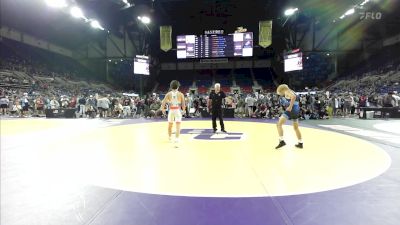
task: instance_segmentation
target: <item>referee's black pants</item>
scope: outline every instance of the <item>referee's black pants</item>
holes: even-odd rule
[[[214,109],[216,110],[212,110],[212,122],[213,130],[216,131],[217,129],[216,119],[219,118],[220,124],[220,126],[222,131],[226,129],[224,127],[223,116],[222,109]]]

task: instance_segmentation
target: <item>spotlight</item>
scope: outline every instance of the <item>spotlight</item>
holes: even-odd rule
[[[132,6],[131,5],[128,1],[129,0],[122,0],[123,3],[128,7]]]
[[[46,2],[48,6],[55,8],[64,8],[68,6],[67,2],[65,1],[67,0],[45,0],[45,2]]]
[[[325,54],[328,56],[330,56],[330,53]]]
[[[284,16],[289,16],[293,15],[297,10],[298,12],[298,8],[292,8],[285,10],[284,14],[286,15]]]
[[[345,16],[349,15],[354,14],[355,10],[353,7],[352,9],[350,9],[344,14]]]
[[[78,18],[85,18],[82,11],[79,7],[74,6],[74,8],[73,6],[70,10],[70,13],[73,17]]]
[[[109,59],[108,62],[111,62],[111,59]]]
[[[138,17],[139,20],[141,20],[141,22],[145,24],[149,24],[151,21],[149,17],[145,16],[141,17]]]
[[[99,29],[104,30],[104,29],[97,20],[93,20],[91,23],[91,26],[96,29]]]
[[[369,0],[364,0],[360,5],[360,6],[364,6],[365,4],[369,2]]]

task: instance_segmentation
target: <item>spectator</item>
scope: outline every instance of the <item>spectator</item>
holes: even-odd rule
[[[393,92],[388,92],[390,93],[386,93],[388,94],[384,96],[382,101],[383,103],[383,107],[394,107],[396,100],[393,96]]]
[[[89,98],[86,103],[86,115],[91,118],[95,118],[97,113],[97,102],[95,98],[92,96],[94,95],[90,95]]]
[[[253,109],[255,101],[255,100],[251,95],[247,95],[246,100],[245,98],[245,102],[247,106],[247,110],[248,114],[247,115],[248,117],[252,117],[253,115]]]
[[[399,107],[400,97],[398,94],[397,96],[397,91],[394,91],[392,96],[394,99],[394,107]]]
[[[10,108],[10,112],[11,116],[17,115],[15,116],[20,116],[20,115],[22,108],[20,104],[20,103],[19,99],[15,99],[12,103],[12,104]]]
[[[35,103],[35,110],[37,115],[44,114],[44,102],[41,96],[40,95],[36,98]]]
[[[59,109],[60,108],[60,104],[59,103],[56,99],[56,97],[53,97],[51,101],[50,102],[50,109]]]
[[[106,118],[107,116],[110,104],[110,102],[108,98],[106,97],[100,97],[97,102],[97,107],[99,112],[100,118]]]
[[[7,114],[8,112],[9,105],[9,101],[8,97],[4,95],[5,96],[0,97],[0,106],[1,112],[3,116]]]
[[[84,96],[81,96],[78,101],[79,107],[78,105],[79,109],[78,110],[80,117],[83,117],[85,115],[86,111],[86,100]]]
[[[29,112],[29,103],[28,94],[26,93],[24,93],[23,97],[21,99],[21,107],[22,105],[21,117],[23,117],[28,116]]]
[[[116,118],[120,118],[122,115],[123,109],[122,105],[119,100],[120,99],[114,99],[117,101],[114,101],[114,108],[113,113]]]

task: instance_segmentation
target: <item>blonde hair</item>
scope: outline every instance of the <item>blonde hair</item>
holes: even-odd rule
[[[278,94],[282,96],[284,95],[287,90],[289,90],[289,89],[288,85],[284,84],[279,85],[277,88],[277,92],[276,90],[277,94]]]

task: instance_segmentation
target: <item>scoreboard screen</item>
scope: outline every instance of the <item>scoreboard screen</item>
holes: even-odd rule
[[[147,56],[136,55],[136,56],[134,59],[134,74],[150,75],[149,64],[149,57]]]
[[[230,57],[248,57],[253,56],[253,32],[247,32],[245,33],[237,33],[225,35],[181,35],[177,36],[177,59],[198,58],[207,58]]]
[[[300,52],[298,53],[285,55],[284,58],[284,71],[287,72],[299,70],[302,70],[303,68],[303,64],[302,53]]]

